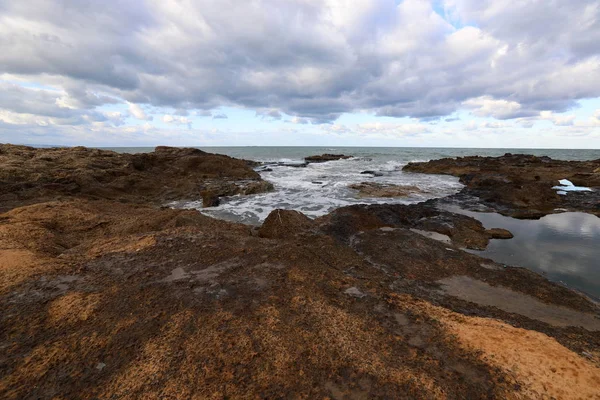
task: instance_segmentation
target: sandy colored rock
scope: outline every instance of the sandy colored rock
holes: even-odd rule
[[[420,188],[412,185],[402,185],[386,184],[371,182],[363,182],[361,183],[349,185],[349,188],[358,191],[358,197],[404,197],[423,192]]]

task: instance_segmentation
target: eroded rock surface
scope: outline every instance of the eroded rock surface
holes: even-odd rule
[[[476,156],[440,159],[422,163],[410,163],[403,168],[404,171],[411,172],[454,175],[459,177],[461,182],[467,186],[460,194],[476,197],[502,214],[522,218],[537,218],[553,212],[557,209],[586,212],[600,215],[600,175],[597,171],[600,165],[600,160],[590,161],[569,161],[553,160],[548,157],[506,154],[500,157],[482,157]],[[560,196],[554,188],[561,179],[567,179],[576,185],[591,188],[592,192],[571,192]]]
[[[4,399],[43,398],[446,398],[576,398],[583,395],[594,398],[600,376],[600,337],[597,330],[598,306],[583,296],[522,268],[505,267],[459,249],[484,247],[491,236],[475,219],[436,209],[433,204],[359,206],[345,207],[314,221],[293,210],[273,212],[256,232],[249,226],[209,218],[196,211],[158,208],[153,201],[123,202],[107,198],[68,196],[46,202],[47,191],[28,191],[24,199],[35,204],[16,206],[0,215],[0,397]],[[535,309],[515,303],[505,304],[508,298],[526,299]],[[430,231],[451,238],[452,244],[424,235]],[[30,169],[31,187],[38,187],[45,171],[37,178]],[[99,171],[81,171],[82,176],[96,177]],[[460,290],[466,284],[472,291]]]
[[[197,149],[187,148],[157,147],[153,153],[123,154],[110,151],[80,147],[40,149],[5,144],[0,146],[0,212],[20,205],[69,197],[82,197],[92,199],[109,199],[128,202],[160,204],[172,200],[195,200],[203,198],[213,198],[207,203],[214,203],[214,198],[227,195],[259,193],[273,189],[271,184],[261,180],[259,174],[252,170],[247,161],[235,159],[227,156],[207,153]]]

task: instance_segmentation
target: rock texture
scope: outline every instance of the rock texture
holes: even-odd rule
[[[588,299],[525,269],[501,266],[460,249],[484,247],[491,234],[472,218],[438,210],[432,202],[410,206],[388,205],[344,207],[314,221],[295,211],[274,210],[257,232],[250,226],[212,219],[194,211],[155,207],[155,201],[165,197],[148,194],[134,202],[134,194],[146,185],[156,187],[153,174],[134,173],[133,193],[115,190],[110,178],[107,192],[98,192],[99,172],[90,162],[89,150],[76,149],[65,166],[67,177],[89,176],[89,189],[82,180],[77,193],[95,192],[93,196],[41,191],[42,180],[59,173],[60,166],[34,174],[36,151],[22,150],[22,160],[13,155],[10,168],[25,164],[21,179],[1,183],[22,189],[23,202],[0,216],[0,399],[55,398],[106,399],[213,398],[432,398],[506,399],[595,397],[600,379],[600,308]],[[445,243],[424,236],[414,230],[446,234],[453,243]],[[107,156],[116,166],[99,170],[131,171],[117,156]],[[187,196],[194,187],[178,184],[161,183]],[[188,163],[201,163],[202,154],[189,154]],[[240,166],[244,179],[253,179],[249,171]],[[76,175],[68,165],[83,165]],[[206,181],[190,172],[192,180]]]
[[[303,214],[297,211],[277,209],[270,213],[258,231],[258,236],[265,238],[279,239],[288,238],[293,238],[301,234],[309,232],[314,229],[314,224],[312,220]]]
[[[361,182],[361,183],[349,185],[349,188],[358,191],[358,197],[404,197],[423,192],[420,188],[412,185],[402,185],[386,184],[371,182]]]
[[[191,200],[239,194],[250,194],[272,190],[272,185],[262,180],[246,161],[189,148],[157,147],[153,153],[121,154],[110,151],[80,147],[68,148],[35,149],[30,147],[9,145],[0,145],[0,211],[24,204],[68,197],[82,197],[90,199],[111,199],[128,202],[161,204],[171,200]]]
[[[334,161],[342,159],[348,159],[352,157],[350,156],[349,156],[341,154],[324,154],[320,155],[317,155],[305,157],[305,161],[308,163],[318,163],[323,162]]]
[[[553,160],[548,157],[539,157],[528,155],[506,154],[500,157],[473,157],[448,158],[421,163],[410,163],[403,168],[403,171],[438,174],[448,174],[460,177],[460,182],[467,186],[461,194],[479,197],[481,201],[503,214],[520,218],[536,218],[553,212],[557,209],[563,209],[587,212],[600,215],[600,175],[597,171],[600,165],[600,160],[590,161],[567,161]],[[557,186],[560,179],[568,179],[578,186],[592,187],[593,192],[572,192],[560,197],[552,187]]]

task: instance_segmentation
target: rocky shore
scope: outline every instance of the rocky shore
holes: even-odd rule
[[[442,159],[419,163],[410,163],[402,169],[407,172],[438,174],[447,174],[459,177],[465,187],[458,195],[443,201],[454,200],[464,206],[477,207],[468,198],[476,198],[478,203],[504,215],[520,218],[537,218],[551,213],[569,211],[581,211],[600,216],[600,160],[590,161],[569,161],[553,160],[548,157],[539,157],[528,155],[506,154],[500,157],[482,157],[476,156]],[[578,192],[564,192],[560,194],[554,187],[559,186],[559,180],[568,180],[578,186],[590,188],[592,191]]]
[[[209,218],[195,211],[163,207],[173,200],[214,199],[224,195],[253,193],[270,189],[248,162],[192,149],[157,148],[152,154],[128,155],[92,149],[40,149],[0,145],[0,167],[0,397],[5,399],[100,398],[319,398],[342,399],[398,398],[506,398],[598,398],[600,379],[600,308],[589,299],[523,268],[506,267],[462,250],[485,248],[492,238],[511,236],[507,231],[485,229],[475,218],[440,210],[433,201],[412,205],[346,206],[313,221],[296,211],[274,210],[259,228]],[[499,162],[480,158],[434,162],[406,166],[409,171],[456,174],[467,185],[463,192],[509,215],[574,207],[599,214],[588,199],[578,201],[545,189],[554,180],[566,178],[581,186],[600,187],[594,162],[567,164],[522,156],[504,156]],[[517,191],[511,195],[499,193],[488,180]],[[544,194],[546,200],[535,200],[529,190]]]

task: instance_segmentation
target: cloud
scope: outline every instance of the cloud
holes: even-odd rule
[[[522,106],[518,102],[492,98],[491,96],[483,96],[482,97],[474,98],[463,102],[464,106],[471,109],[473,114],[480,117],[492,117],[498,119],[507,119],[519,117],[527,113],[523,111]]]
[[[192,126],[192,123],[190,119],[182,116],[165,114],[162,119],[163,122],[168,124],[181,125],[187,125],[190,130]]]
[[[264,120],[280,120],[282,119],[282,115],[279,111],[275,109],[271,109],[271,110],[258,111],[257,110],[256,115],[261,117]]]
[[[560,115],[556,115],[550,111],[542,111],[540,114],[540,119],[545,120],[551,121],[554,125],[559,126],[572,126],[576,118],[574,115],[568,115],[564,116]]]
[[[212,117],[213,115],[211,111],[205,110],[200,110],[193,112],[193,115],[201,117]]]
[[[133,103],[128,103],[129,109],[130,114],[135,118],[141,120],[150,121],[154,118],[153,117],[146,114],[142,107],[137,104]]]
[[[213,119],[228,119],[228,116],[225,114],[223,113],[213,114]]]
[[[289,120],[290,123],[304,125],[309,123],[308,119],[295,116],[296,117],[291,118],[291,120]]]
[[[290,122],[331,123],[345,113],[365,111],[378,116],[409,117],[427,120],[448,116],[465,107],[478,117],[506,119],[535,117],[542,112],[563,113],[577,104],[577,100],[600,97],[600,6],[596,0],[558,0],[517,2],[510,0],[435,0],[444,8],[446,17],[438,13],[433,1],[417,0],[391,1],[387,0],[355,1],[350,8],[346,0],[257,0],[252,2],[196,0],[182,2],[141,0],[129,3],[115,0],[96,2],[30,0],[2,2],[0,18],[0,74],[13,76],[21,81],[56,87],[56,93],[23,94],[38,99],[29,103],[15,99],[18,87],[0,91],[0,107],[7,113],[58,119],[61,123],[110,122],[110,118],[96,109],[108,104],[127,104],[130,114],[139,120],[150,120],[141,106],[168,109],[175,116],[185,117],[194,109],[197,116],[211,116],[210,111],[226,106],[269,111],[269,118],[280,119],[283,114],[294,116]],[[215,114],[214,119],[224,118],[224,114]]]

